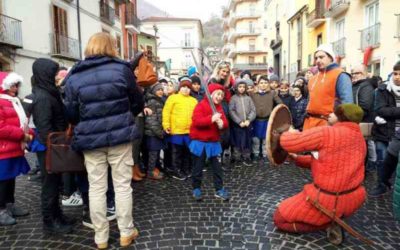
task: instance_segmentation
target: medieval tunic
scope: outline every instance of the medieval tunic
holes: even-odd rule
[[[314,207],[306,198],[309,197],[313,200],[318,200],[319,203],[330,211],[334,211],[338,217],[347,217],[351,215],[361,207],[365,200],[366,193],[365,188],[361,185],[364,178],[364,161],[366,154],[366,146],[358,124],[349,122],[341,122],[331,126],[326,126],[313,128],[302,132],[292,133],[286,132],[281,135],[280,142],[283,148],[289,152],[294,153],[308,151],[318,151],[318,160],[311,155],[299,156],[296,160],[296,164],[301,167],[310,168],[313,180],[313,182],[304,186],[303,191],[283,201],[279,206],[277,210],[286,223],[300,223],[316,226],[327,225],[331,220]],[[275,222],[277,227],[287,231],[292,231],[286,227],[280,227],[280,223]],[[347,192],[340,195],[329,194],[327,192],[336,193]]]
[[[314,127],[327,125],[327,119],[330,113],[333,113],[335,105],[335,101],[339,101],[341,103],[353,103],[351,79],[348,75],[344,73],[342,69],[335,63],[333,63],[326,68],[326,70],[320,72],[311,78],[308,85],[309,95],[309,103],[307,107],[307,115],[305,120],[303,129],[306,130]]]

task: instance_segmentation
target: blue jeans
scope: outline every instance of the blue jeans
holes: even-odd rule
[[[384,162],[384,161],[387,156],[387,148],[389,143],[388,142],[376,141],[375,144],[376,144],[377,160],[376,165],[378,177],[378,181],[377,186],[384,186],[383,180]]]

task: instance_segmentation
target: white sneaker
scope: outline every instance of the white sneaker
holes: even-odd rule
[[[111,221],[116,219],[116,215],[115,206],[111,207],[107,207],[107,211],[106,216],[108,221]]]
[[[81,195],[78,193],[76,192],[71,195],[72,196],[67,197],[63,197],[62,201],[62,205],[64,206],[68,206],[72,207],[77,206],[81,206],[83,205],[83,201]]]

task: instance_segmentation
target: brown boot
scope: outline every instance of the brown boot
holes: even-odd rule
[[[133,169],[136,173],[138,176],[142,177],[142,178],[146,176],[146,174],[141,171],[138,164],[135,164],[134,167],[134,169]]]
[[[139,233],[137,229],[138,228],[134,228],[134,229],[131,235],[129,236],[124,237],[120,237],[120,246],[122,247],[126,247],[128,246],[138,237]]]
[[[136,169],[135,166],[136,166],[135,164],[132,168],[132,179],[135,181],[139,181],[143,180],[143,177],[140,176],[137,172],[138,171],[134,169]]]
[[[164,176],[163,173],[161,173],[159,169],[155,168],[153,171],[148,174],[148,178],[156,180],[160,180],[163,179]]]

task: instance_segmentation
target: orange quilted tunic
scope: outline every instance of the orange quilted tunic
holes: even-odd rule
[[[313,181],[322,189],[332,192],[341,192],[353,189],[359,187],[355,191],[339,196],[336,208],[336,215],[340,217],[348,217],[360,208],[365,200],[366,192],[363,186],[360,186],[364,178],[364,160],[366,156],[366,145],[357,123],[343,122],[333,125],[335,126],[316,127],[303,132],[293,133],[283,133],[280,140],[282,147],[289,152],[294,153],[312,151],[318,151],[319,155],[317,160],[310,155],[300,156],[296,159],[296,164],[302,167],[306,167],[311,169]],[[319,203],[331,211],[334,211],[336,196],[320,192],[319,193],[312,183],[305,185],[302,192],[285,200],[279,205],[278,210],[286,221],[290,223],[297,222],[307,223],[312,225],[319,226],[330,222],[330,219],[312,206],[306,199],[307,195],[314,200],[318,199]]]

